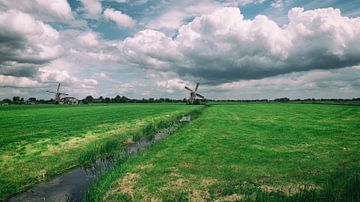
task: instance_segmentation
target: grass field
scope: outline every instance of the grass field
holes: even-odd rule
[[[186,113],[199,108],[199,106],[193,106],[177,104],[112,104],[108,105],[91,105],[71,106],[49,105],[19,106],[6,106],[0,107],[0,200],[4,199],[14,193],[21,191],[38,182],[49,178],[75,166],[91,161],[102,155],[108,155],[122,145],[131,142],[135,139],[147,133],[144,129],[158,127]]]
[[[126,159],[111,172],[104,175],[100,181],[90,190],[89,199],[94,200],[112,201],[125,200],[163,200],[167,201],[182,200],[202,201],[207,200],[232,201],[241,200],[274,201],[359,201],[360,194],[360,106],[313,104],[238,104],[236,105],[217,105],[211,106],[204,110],[198,118],[182,128],[166,140],[155,145],[142,155],[132,158]]]

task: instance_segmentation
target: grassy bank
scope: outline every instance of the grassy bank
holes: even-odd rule
[[[0,200],[25,189],[34,184],[49,178],[75,166],[86,163],[95,159],[102,155],[109,155],[124,144],[130,143],[144,135],[148,135],[158,127],[165,127],[167,123],[200,107],[194,106],[168,104],[111,104],[106,105],[61,106],[49,105],[23,106],[8,106],[0,108]]]
[[[276,201],[355,201],[359,198],[360,154],[360,108],[356,106],[305,104],[240,104],[238,105],[214,105],[204,110],[201,116],[181,129],[165,141],[155,145],[142,155],[128,159],[102,178],[90,191],[90,200],[102,201],[133,200],[137,201],[154,199],[169,200],[211,200],[230,201],[243,200]]]

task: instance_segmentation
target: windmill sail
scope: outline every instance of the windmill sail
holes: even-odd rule
[[[192,92],[193,90],[186,86],[185,85],[185,89],[186,89]]]
[[[203,96],[202,95],[197,93],[198,87],[199,87],[199,83],[196,83],[195,90],[193,90],[190,88],[186,86],[185,85],[185,89],[190,91],[189,103],[192,104],[194,104],[195,100],[196,102],[196,97],[203,98],[205,97]]]

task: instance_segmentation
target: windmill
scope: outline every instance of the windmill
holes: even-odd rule
[[[60,102],[62,94],[63,95],[68,95],[68,94],[60,92],[59,89],[60,91],[60,84],[59,82],[57,89],[57,91],[46,91],[46,92],[55,94],[55,103],[59,104]]]
[[[186,86],[185,85],[185,89],[189,90],[190,91],[190,95],[188,103],[189,102],[190,104],[194,104],[196,100],[197,97],[203,98],[205,97],[197,93],[197,90],[199,86],[199,83],[197,83],[195,89],[196,90],[193,90],[190,88]]]

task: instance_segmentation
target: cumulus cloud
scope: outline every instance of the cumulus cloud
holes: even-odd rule
[[[98,81],[94,79],[84,79],[81,85],[83,88],[94,88],[97,84],[98,86]]]
[[[172,32],[188,22],[192,19],[199,16],[210,13],[217,9],[224,7],[236,7],[243,6],[249,4],[261,4],[266,0],[220,0],[216,1],[210,0],[188,0],[186,1],[177,1],[172,3],[162,14],[151,20],[147,23],[146,27],[150,29],[159,30],[170,32]]]
[[[28,13],[43,21],[68,21],[73,19],[73,16],[71,12],[71,8],[67,1],[68,0],[36,0],[32,1],[16,0],[5,1],[0,1],[0,11],[4,11],[8,10],[15,9],[19,10],[23,12]]]
[[[219,3],[211,1],[181,1],[181,2],[170,8],[165,12],[161,15],[154,19],[149,22],[146,27],[152,29],[158,30],[165,29],[177,29],[184,24],[187,18],[189,18],[209,13],[215,9],[223,6]],[[234,3],[236,2],[231,2]]]
[[[17,76],[30,76],[36,72],[36,68],[60,56],[63,50],[61,45],[59,43],[59,33],[49,25],[34,19],[31,15],[15,10],[10,10],[0,14],[0,72],[1,74]]]
[[[168,93],[174,93],[175,90],[183,90],[185,86],[190,86],[190,83],[179,78],[171,78],[173,79],[157,81],[156,84],[156,85],[160,87],[165,88]]]
[[[132,64],[144,68],[158,69],[176,72],[180,75],[189,75],[201,78],[210,83],[222,83],[246,79],[256,79],[293,72],[304,71],[315,69],[330,69],[356,65],[360,63],[360,18],[350,18],[341,16],[340,10],[331,8],[310,10],[305,12],[303,8],[293,8],[288,12],[289,23],[281,27],[265,16],[259,15],[252,20],[245,20],[238,8],[231,7],[219,8],[211,13],[197,17],[191,22],[180,27],[175,38],[168,37],[161,32],[152,30],[144,30],[125,40],[118,46],[125,58]]]
[[[73,83],[78,81],[79,79],[73,76],[71,76],[69,72],[75,69],[76,67],[75,65],[63,59],[58,59],[53,61],[48,64],[41,67],[38,72],[36,76],[36,77],[39,81],[43,83],[52,82],[62,82]]]
[[[93,32],[88,31],[83,33],[82,33],[78,36],[78,40],[81,45],[91,47],[98,46],[99,44],[98,38],[97,34],[96,34]]]
[[[8,86],[15,87],[38,87],[42,85],[38,82],[34,80],[32,80],[26,77],[20,77],[10,76],[0,75],[0,87],[10,87]]]
[[[100,33],[95,32],[90,30],[82,30],[71,29],[65,30],[60,32],[60,40],[63,47],[68,51],[65,53],[67,58],[75,61],[75,60],[79,62],[86,63],[90,66],[97,62],[115,62],[118,58],[118,51],[116,47],[116,42],[112,41],[108,41],[101,38]]]
[[[43,83],[55,83],[59,82],[68,86],[68,91],[71,92],[78,90],[87,89],[92,89],[98,85],[98,80],[91,78],[87,78],[83,75],[80,77],[74,76],[79,70],[78,64],[75,64],[64,59],[58,59],[51,62],[51,63],[40,68],[36,78],[38,82]]]
[[[87,17],[92,18],[98,18],[100,15],[102,11],[102,6],[100,0],[80,0],[84,7],[86,11]]]
[[[116,26],[123,27],[131,27],[135,25],[135,20],[133,19],[129,16],[125,14],[120,11],[115,10],[110,8],[108,8],[104,11],[104,15],[105,19],[109,19],[113,21],[118,25]]]

